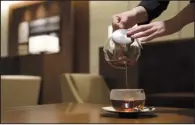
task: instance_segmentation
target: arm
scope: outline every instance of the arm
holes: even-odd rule
[[[139,5],[131,10],[118,14],[114,14],[112,24],[114,31],[117,29],[126,29],[130,28],[136,24],[138,24],[149,23],[150,21],[158,16],[167,8],[169,1],[151,0],[142,0]]]
[[[145,24],[148,23],[155,18],[161,15],[162,12],[167,9],[167,7],[169,3],[169,1],[152,0],[142,0],[138,6],[141,6],[145,8],[147,13],[148,17],[147,21],[144,22]]]
[[[174,17],[170,20],[172,20],[176,23],[179,28],[180,26],[180,30],[181,29],[186,25],[190,23],[195,21],[195,11],[194,2],[190,1],[192,2],[189,4],[182,10]]]
[[[145,8],[141,6],[138,6],[128,11],[123,12],[118,14],[113,15],[113,19],[112,23],[113,29],[114,31],[118,29],[126,29],[130,28],[136,24],[141,23],[142,23],[148,20],[147,13],[146,9]]]
[[[153,23],[137,26],[139,27],[131,28],[127,34],[133,38],[142,38],[143,41],[149,41],[155,38],[172,34],[179,31],[186,25],[190,23],[195,21],[195,10],[194,3],[192,2],[189,4],[175,16],[172,18],[164,21],[152,22]]]

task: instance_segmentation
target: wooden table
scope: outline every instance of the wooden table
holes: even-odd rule
[[[16,108],[9,109],[2,111],[2,123],[194,123],[194,110],[187,109],[171,108],[156,107],[156,110],[154,114],[148,114],[136,116],[122,116],[116,113],[110,113],[106,112],[101,109],[102,105],[90,104],[75,104],[71,103],[67,104],[60,103],[62,104],[53,104],[45,105],[31,106]]]

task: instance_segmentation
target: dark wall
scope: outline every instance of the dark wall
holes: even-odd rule
[[[148,44],[144,45],[144,48],[142,52],[142,55],[139,61],[139,86],[146,89],[148,94],[149,93],[154,93],[159,92],[157,93],[166,92],[193,92],[194,90],[194,53],[195,43],[193,39],[188,39],[190,40],[181,40],[169,42],[156,43],[152,44]]]
[[[1,57],[0,64],[0,69],[1,75],[4,74],[10,74],[15,75],[20,73],[20,65],[19,62],[20,64],[19,59],[18,57],[12,57],[8,58],[4,57]]]
[[[43,74],[44,69],[43,71],[44,59],[44,55],[40,54],[42,55],[34,55],[20,56],[16,56],[19,58],[19,62],[20,74],[27,75],[35,75],[42,76]],[[9,59],[8,57],[7,59]]]
[[[194,39],[187,39],[185,40],[164,41],[153,43],[144,44],[141,56],[139,59],[138,64],[134,67],[129,67],[132,72],[131,74],[128,74],[129,79],[135,76],[137,80],[134,80],[135,87],[130,87],[133,88],[137,87],[145,89],[146,93],[150,93],[173,92],[194,92],[194,52],[195,44]],[[102,50],[102,46],[99,53],[100,59],[100,74],[104,76],[108,83],[111,88],[124,88],[124,71],[115,69],[109,66],[105,60],[104,61],[104,56]]]
[[[74,64],[74,72],[81,73],[89,73],[89,34],[89,23],[90,25],[89,16],[89,2],[87,1],[73,1],[74,11],[74,39],[75,43],[74,50],[75,55],[73,56],[75,57]]]

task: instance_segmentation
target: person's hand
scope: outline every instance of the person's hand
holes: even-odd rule
[[[137,26],[138,27],[134,27],[130,29],[129,30],[127,34],[129,36],[135,39],[136,38],[141,38],[141,41],[145,42],[150,41],[158,37],[162,37],[163,36],[172,34],[178,31],[183,27],[173,19],[170,19],[170,20],[154,22],[149,24]]]
[[[124,12],[119,14],[114,15],[112,19],[112,23],[113,31],[117,30],[118,29],[128,29],[135,25],[135,24],[143,22],[147,20],[147,13],[145,9],[146,8],[141,7],[143,6],[140,6],[136,7],[133,9],[129,11]]]
[[[118,29],[127,29],[135,25],[136,23],[136,15],[135,11],[126,11],[128,12],[124,12],[119,14],[114,15],[113,18],[112,24],[113,28],[114,31]]]

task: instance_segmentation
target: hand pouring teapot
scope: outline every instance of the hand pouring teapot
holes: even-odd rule
[[[115,68],[124,69],[128,66],[133,65],[135,64],[140,56],[141,52],[141,47],[142,49],[141,43],[138,39],[134,39],[130,37],[127,37],[127,34],[128,30],[126,29],[119,29],[115,31],[114,31],[111,36],[106,42],[103,48],[105,59],[109,64]]]

